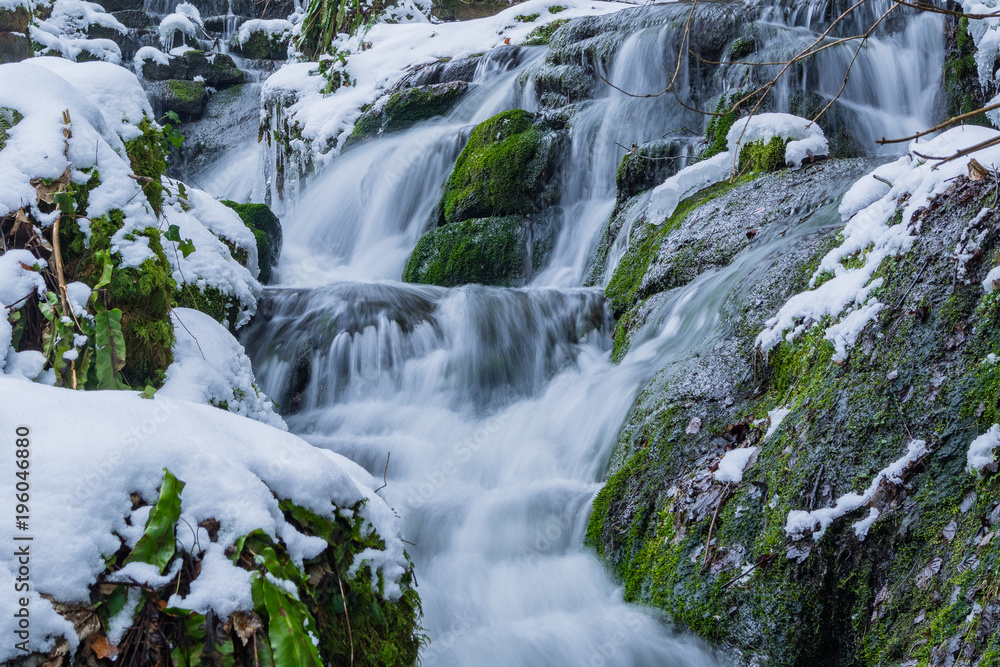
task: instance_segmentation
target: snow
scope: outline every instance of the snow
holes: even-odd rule
[[[768,440],[777,430],[783,421],[791,411],[789,408],[779,407],[768,412],[769,422],[769,426],[762,440]]]
[[[110,96],[114,82],[124,83],[126,77],[135,78],[125,70],[106,63],[71,63],[39,58],[0,67],[0,106],[18,110],[24,117],[9,134],[7,145],[0,154],[0,216],[5,216],[27,205],[34,219],[45,225],[51,224],[56,214],[45,214],[38,210],[36,192],[30,181],[37,178],[57,179],[69,169],[73,184],[87,183],[94,168],[99,171],[101,183],[89,193],[87,217],[93,220],[117,208],[124,213],[124,225],[112,238],[112,251],[121,253],[124,265],[135,266],[153,256],[144,237],[125,238],[157,223],[138,183],[131,178],[132,171],[122,138],[131,132],[120,128],[123,117],[133,117],[140,104],[138,84],[123,87],[117,100]],[[71,137],[64,137],[63,111],[68,112],[71,123]],[[81,229],[88,238],[90,227],[88,219],[80,218]],[[83,90],[71,84],[69,79],[82,82],[88,87]],[[96,83],[107,76],[107,88]]]
[[[0,377],[0,404],[20,406],[17,411],[0,412],[0,430],[10,433],[23,421],[31,427],[32,473],[31,650],[51,649],[54,637],[65,636],[74,643],[73,627],[56,615],[45,595],[64,603],[89,602],[91,586],[106,568],[104,558],[119,550],[121,542],[115,533],[130,533],[124,519],[133,515],[130,493],[135,491],[148,502],[155,502],[165,467],[186,484],[182,494],[182,523],[194,526],[211,517],[221,522],[217,544],[200,539],[207,556],[187,598],[170,600],[171,605],[202,610],[210,606],[223,616],[238,608],[250,608],[248,576],[224,557],[224,551],[239,537],[259,528],[275,539],[283,538],[295,563],[318,553],[317,539],[302,535],[284,519],[277,500],[284,497],[322,516],[333,518],[337,511],[365,501],[359,512],[385,540],[386,550],[366,552],[360,557],[385,578],[385,595],[394,600],[401,594],[398,581],[407,564],[399,536],[399,519],[373,490],[382,484],[349,459],[316,448],[287,432],[211,407],[157,395],[152,401],[128,391],[74,391]],[[11,596],[0,596],[0,635],[13,637],[14,621]],[[0,584],[11,591],[16,562],[11,548],[0,553]],[[0,496],[12,497],[13,475],[0,479]],[[0,663],[16,656],[12,641],[0,645]],[[13,523],[0,527],[0,539],[12,544]],[[179,541],[186,549],[192,537],[178,532]]]
[[[797,335],[827,318],[840,320],[829,325],[824,336],[835,344],[835,361],[843,361],[863,328],[876,317],[882,306],[870,293],[881,285],[880,280],[872,281],[873,274],[884,259],[908,252],[919,232],[919,221],[913,222],[914,213],[929,204],[932,198],[945,191],[954,179],[966,173],[968,158],[941,164],[921,158],[915,153],[945,158],[964,148],[1000,135],[996,130],[975,126],[964,126],[949,130],[930,140],[911,143],[908,154],[891,163],[879,167],[856,183],[843,197],[840,212],[845,224],[842,243],[822,259],[811,281],[812,289],[791,297],[765,325],[755,341],[765,353],[783,340],[791,342]],[[972,156],[989,169],[1000,165],[1000,146],[977,151]],[[863,266],[848,269],[841,261],[859,255],[863,257]],[[815,288],[819,277],[827,272],[834,276]],[[899,224],[891,224],[899,206],[903,217]],[[848,308],[852,310],[841,319],[842,312]]]
[[[833,506],[812,511],[796,510],[789,512],[784,531],[794,540],[803,538],[806,531],[812,531],[814,541],[818,540],[835,520],[871,503],[883,480],[896,485],[902,483],[902,475],[908,466],[925,455],[928,451],[925,440],[914,439],[908,443],[906,453],[878,473],[863,493],[849,493],[838,498]],[[865,535],[874,519],[869,515],[871,521],[864,528]]]
[[[1000,425],[994,424],[987,432],[977,437],[970,443],[967,455],[967,469],[971,472],[981,472],[985,467],[996,463],[993,450],[1000,446]]]
[[[189,14],[189,12],[181,12],[182,5],[178,5],[177,11],[164,17],[161,21],[158,29],[160,37],[160,41],[163,48],[170,49],[175,33],[179,32],[189,39],[194,39],[197,34],[197,28],[201,22],[196,23]]]
[[[333,69],[344,69],[355,84],[324,95],[328,80],[315,74],[319,66],[314,62],[288,63],[269,77],[262,87],[262,103],[285,107],[288,100],[293,100],[283,111],[291,125],[297,122],[302,136],[312,147],[314,160],[319,164],[326,163],[338,154],[346,136],[351,132],[363,106],[373,104],[415,69],[447,58],[458,59],[485,52],[502,45],[508,37],[513,45],[522,42],[535,27],[556,20],[611,13],[626,8],[627,4],[590,0],[529,0],[504,10],[495,16],[461,22],[431,23],[424,14],[430,8],[416,5],[391,9],[369,30],[354,36],[339,35],[331,48],[349,52],[346,67],[335,61]],[[540,14],[535,22],[519,22],[515,16]],[[552,15],[548,7],[560,4],[568,9]],[[362,43],[371,43],[370,48],[362,49]]]
[[[879,510],[873,507],[869,509],[869,514],[863,519],[854,523],[852,527],[858,540],[862,542],[864,541],[873,523],[879,518],[880,514]]]
[[[275,413],[273,403],[255,387],[251,363],[243,347],[228,330],[207,314],[187,308],[174,308],[171,314],[176,339],[173,349],[174,362],[166,370],[166,380],[158,395],[192,402],[220,406],[225,403],[228,410],[286,431],[285,422]]]
[[[243,23],[240,27],[235,40],[237,44],[245,44],[251,37],[255,33],[262,32],[266,34],[271,38],[276,38],[280,40],[284,40],[290,36],[294,27],[290,21],[283,19],[273,19],[269,20],[259,19],[252,19]]]
[[[798,167],[808,155],[826,155],[828,151],[827,142],[821,128],[805,119],[783,113],[768,113],[737,120],[727,136],[728,151],[688,166],[669,178],[652,191],[650,202],[652,220],[666,221],[684,198],[729,177],[738,161],[739,154],[743,147],[758,141],[768,142],[775,137],[792,140],[786,144],[786,161]]]
[[[169,56],[153,46],[142,46],[136,53],[133,59],[137,72],[141,72],[143,64],[148,60],[151,60],[157,64],[162,65],[169,65],[170,60]]]
[[[809,157],[827,155],[829,151],[828,143],[823,132],[817,124],[803,118],[783,113],[765,113],[737,120],[730,129],[726,139],[731,157],[737,158],[743,147],[759,141],[766,143],[776,136],[787,141],[785,153],[786,163],[795,167],[800,167],[803,161]]]
[[[747,447],[732,450],[726,453],[720,461],[714,476],[717,481],[731,483],[738,483],[742,481],[743,473],[747,467],[752,456],[758,451],[758,447]]]
[[[5,10],[15,10],[20,7],[24,7],[30,11],[34,8],[34,3],[30,0],[0,0],[0,9]]]
[[[166,191],[161,228],[167,229],[172,225],[178,226],[180,238],[192,240],[196,250],[185,257],[176,247],[176,242],[163,240],[167,257],[173,269],[173,277],[180,285],[187,284],[201,290],[211,287],[233,298],[239,306],[239,316],[233,327],[239,328],[248,322],[255,312],[263,288],[256,279],[258,268],[256,241],[251,231],[245,226],[237,213],[219,202],[206,192],[193,188],[185,188],[185,196],[181,196],[179,183],[170,179],[163,180]],[[233,258],[230,249],[224,241],[228,241],[248,255],[247,268]]]
[[[51,15],[45,20],[39,20],[29,28],[31,38],[42,45],[48,50],[70,60],[76,60],[82,53],[87,53],[111,64],[119,64],[121,60],[121,51],[116,43],[107,39],[88,39],[90,27],[95,25],[104,27],[122,34],[128,33],[126,27],[99,5],[85,0],[57,0],[53,3]]]
[[[45,360],[39,352],[27,351],[18,353],[11,347],[12,343],[13,328],[8,318],[11,312],[20,309],[24,304],[26,298],[34,292],[43,298],[46,291],[45,283],[40,273],[33,271],[30,267],[37,265],[41,268],[46,266],[45,260],[36,259],[29,251],[22,249],[13,249],[0,256],[0,374],[28,379],[35,379],[41,371]]]

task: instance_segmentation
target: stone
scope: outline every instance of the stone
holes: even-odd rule
[[[31,57],[31,50],[28,38],[24,35],[19,33],[5,32],[0,32],[0,64],[19,62]]]
[[[392,94],[389,99],[381,108],[365,112],[356,122],[354,130],[347,140],[347,144],[386,132],[391,132],[406,129],[418,121],[445,114],[451,110],[468,89],[469,84],[463,81],[451,82],[407,88]]]

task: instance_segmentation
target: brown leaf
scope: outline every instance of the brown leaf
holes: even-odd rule
[[[219,531],[221,527],[220,522],[214,518],[208,518],[199,523],[198,526],[205,529],[209,536],[210,542],[216,542],[217,540]]]
[[[29,182],[36,190],[38,201],[50,204],[55,204],[54,195],[58,193],[67,191],[70,181],[70,167],[67,167],[64,173],[50,184],[46,184],[42,179],[33,179]]]
[[[255,612],[248,612],[236,611],[229,617],[233,628],[243,644],[245,646],[253,635],[262,630],[262,624],[260,619]]]
[[[916,585],[921,590],[926,590],[930,585],[934,576],[941,570],[942,562],[942,558],[934,558],[928,562],[920,573],[916,576]]]
[[[990,173],[983,165],[973,158],[968,162],[968,177],[970,181],[979,181],[989,177]]]
[[[942,536],[947,543],[949,543],[954,539],[957,532],[957,521],[951,520],[945,527],[942,532]]]
[[[95,635],[91,642],[91,647],[99,659],[105,659],[116,660],[118,653],[118,647],[111,643],[107,638],[102,635]]]
[[[54,602],[53,607],[57,612],[72,623],[80,641],[84,641],[94,634],[99,631],[101,627],[100,620],[94,608],[88,605],[70,605]]]

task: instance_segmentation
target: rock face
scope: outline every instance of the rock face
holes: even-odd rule
[[[31,16],[26,7],[18,6],[12,9],[0,9],[0,64],[19,62],[31,57],[31,47],[27,36],[28,26]]]
[[[258,278],[262,284],[269,284],[271,280],[272,268],[277,265],[281,250],[283,237],[280,221],[267,205],[261,204],[242,204],[231,201],[221,202],[236,211],[244,223],[254,234],[256,241],[258,253],[258,264],[260,272]]]
[[[700,635],[728,647],[737,664],[798,665],[993,665],[1000,648],[1000,608],[995,581],[1000,552],[991,544],[1000,519],[1000,490],[994,477],[979,478],[965,470],[969,442],[997,421],[1000,368],[987,357],[1000,343],[1000,299],[980,286],[1000,245],[997,220],[991,209],[993,185],[960,179],[920,215],[915,244],[905,256],[886,260],[876,273],[883,281],[878,299],[887,306],[859,338],[846,361],[833,362],[834,347],[819,327],[775,348],[767,358],[753,354],[753,339],[786,298],[804,290],[821,256],[838,241],[837,193],[873,165],[868,161],[832,161],[798,172],[780,172],[694,196],[680,220],[655,243],[638,283],[643,289],[618,303],[626,309],[616,332],[616,348],[639,344],[635,334],[657,306],[702,276],[753,260],[753,268],[724,295],[728,331],[707,350],[657,374],[642,393],[619,437],[607,484],[595,500],[587,540],[621,577],[627,599],[654,604]],[[927,453],[901,469],[899,482],[883,481],[866,505],[835,521],[821,537],[790,538],[785,529],[789,512],[831,507],[846,493],[861,492],[917,438],[926,441]],[[758,448],[740,483],[721,483],[712,476],[726,451],[749,446]],[[779,234],[790,235],[782,250],[756,259],[754,248]],[[955,254],[977,237],[981,250],[958,263]],[[864,534],[859,521],[874,517]]]
[[[204,112],[207,95],[204,82],[178,79],[171,79],[151,84],[149,91],[154,107],[158,106],[163,112],[170,111],[176,112],[184,120],[193,120],[199,118]]]
[[[474,129],[448,180],[439,207],[437,225],[420,239],[405,269],[403,279],[407,281],[449,286],[471,283],[508,286],[521,286],[543,265],[554,242],[555,225],[552,214],[545,210],[558,200],[557,160],[560,150],[560,135],[543,122],[524,110],[512,110],[494,116]]]
[[[238,69],[230,56],[218,53],[208,54],[202,51],[192,50],[180,56],[171,56],[167,65],[161,65],[152,60],[143,61],[142,76],[151,81],[162,81],[174,79],[185,79],[191,81],[199,77],[208,85],[218,89],[245,83],[246,79],[245,73]]]
[[[466,92],[470,86],[467,82],[461,80],[407,88],[393,93],[381,108],[367,111],[358,120],[345,145],[365,138],[408,128],[418,121],[442,115],[450,111]]]

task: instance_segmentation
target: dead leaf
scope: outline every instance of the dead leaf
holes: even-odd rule
[[[508,37],[504,39],[504,43],[505,45],[509,45],[511,43],[511,39],[512,38]]]
[[[30,181],[31,185],[35,188],[39,203],[42,202],[49,204],[55,204],[54,195],[61,192],[66,192],[71,181],[70,172],[70,167],[67,167],[63,174],[57,179],[48,184],[41,179],[36,178]]]
[[[255,612],[248,612],[236,611],[230,617],[230,623],[243,644],[245,646],[253,635],[262,630],[262,624],[260,619]]]
[[[91,642],[91,647],[99,659],[106,659],[115,660],[118,655],[118,647],[112,643],[102,635],[95,635]]]
[[[970,181],[979,181],[989,177],[990,173],[983,165],[973,158],[968,162],[968,177]]]
[[[934,558],[926,564],[922,571],[916,576],[916,585],[921,590],[926,590],[930,585],[934,576],[941,570],[942,562],[942,558]]]
[[[699,432],[701,428],[702,423],[700,417],[695,417],[690,420],[685,430],[686,434],[695,434]]]
[[[942,532],[942,535],[946,543],[950,543],[954,538],[957,532],[957,522],[952,519],[945,527]]]

